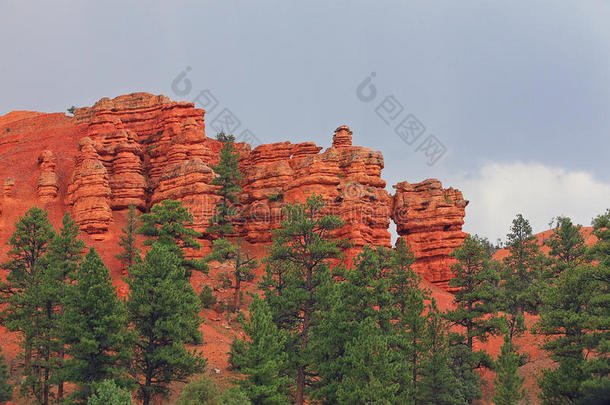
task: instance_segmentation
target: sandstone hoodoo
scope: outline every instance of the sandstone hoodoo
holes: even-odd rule
[[[205,135],[205,111],[187,102],[175,102],[166,97],[141,92],[109,99],[104,97],[92,107],[78,108],[72,118],[61,114],[45,114],[28,112],[12,113],[0,118],[0,126],[11,127],[0,139],[0,152],[5,158],[0,163],[0,178],[5,179],[2,194],[7,199],[14,195],[14,185],[19,184],[19,198],[31,206],[43,202],[52,215],[61,215],[65,202],[79,226],[93,241],[115,238],[124,221],[124,210],[132,203],[142,212],[149,210],[152,205],[165,199],[179,200],[195,216],[195,229],[203,233],[201,256],[208,253],[212,237],[205,232],[217,202],[216,187],[210,183],[215,174],[212,168],[217,162],[222,142]],[[271,240],[271,231],[279,226],[283,204],[303,200],[312,193],[322,194],[327,203],[326,212],[336,214],[345,220],[345,226],[335,231],[336,236],[350,239],[354,246],[352,253],[367,244],[391,247],[390,220],[396,222],[399,235],[410,244],[418,258],[415,267],[427,279],[444,287],[451,276],[449,272],[450,253],[466,236],[461,230],[467,202],[456,189],[443,189],[438,180],[427,180],[421,183],[399,183],[393,196],[386,191],[386,183],[380,176],[385,163],[381,152],[352,144],[353,132],[344,124],[335,130],[330,148],[324,149],[312,142],[297,143],[283,142],[260,145],[254,149],[244,143],[236,143],[243,175],[238,216],[235,220],[235,233],[251,245],[269,244]],[[9,213],[4,209],[2,223],[13,224],[21,212]],[[22,145],[20,152],[11,147],[18,143]],[[37,173],[33,179],[23,174]]]
[[[433,179],[429,179],[420,183],[401,182],[394,186],[396,193],[393,200],[392,218],[396,224],[398,233],[411,247],[417,258],[414,269],[430,281],[446,289],[447,283],[452,277],[450,267],[454,260],[449,256],[454,249],[461,245],[467,234],[461,231],[464,223],[465,209],[468,203],[460,191],[452,188],[444,189],[440,181]]]
[[[40,174],[38,178],[38,194],[42,202],[50,201],[56,198],[58,190],[58,180],[57,175],[55,172],[56,162],[52,151],[47,150],[43,150],[39,156],[38,161],[40,170]]]

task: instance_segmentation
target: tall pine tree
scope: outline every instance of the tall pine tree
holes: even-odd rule
[[[329,267],[329,259],[341,257],[341,243],[330,236],[330,232],[342,226],[343,221],[335,216],[321,215],[324,204],[321,196],[310,196],[305,204],[298,203],[287,205],[284,211],[285,218],[280,229],[274,231],[274,242],[270,249],[267,264],[267,276],[264,283],[265,300],[269,303],[274,321],[278,327],[288,335],[287,351],[291,356],[290,362],[295,376],[295,402],[300,405],[305,401],[306,389],[311,383],[310,334],[318,319],[317,314],[323,299],[322,295],[332,281]]]
[[[119,245],[123,251],[116,256],[124,265],[126,269],[130,268],[135,263],[141,260],[140,254],[137,245],[136,235],[139,225],[138,215],[134,204],[133,203],[129,205],[127,216],[127,221],[126,225],[123,229],[119,241]]]
[[[512,344],[514,337],[522,334],[525,330],[525,313],[536,314],[539,303],[539,296],[542,285],[542,271],[545,260],[539,249],[529,222],[519,213],[512,223],[511,230],[507,237],[507,247],[510,253],[505,258],[499,286],[498,309],[506,314],[509,338]]]
[[[610,333],[609,271],[607,265],[610,261],[607,256],[610,252],[607,248],[610,244],[610,214],[599,216],[594,222],[594,232],[599,240],[586,255],[583,237],[578,234],[580,227],[574,226],[568,218],[562,218],[555,229],[551,239],[553,243],[551,253],[555,263],[551,266],[553,278],[543,292],[539,319],[535,330],[546,337],[543,347],[558,364],[556,368],[543,370],[539,383],[541,390],[541,398],[545,404],[562,403],[594,403],[598,400],[610,395],[608,344]],[[597,259],[598,265],[586,263],[591,259]]]
[[[50,343],[53,335],[52,321],[55,309],[47,306],[49,293],[53,294],[54,290],[47,290],[54,280],[48,273],[44,257],[48,250],[49,244],[56,235],[47,217],[47,212],[37,207],[32,207],[15,225],[15,230],[9,240],[8,261],[2,265],[2,268],[9,271],[6,280],[2,285],[3,301],[6,305],[2,312],[2,318],[6,327],[12,331],[20,332],[22,337],[21,345],[25,362],[25,378],[21,386],[23,392],[32,394],[37,402],[45,405],[49,403],[51,383],[51,370],[56,366],[52,364]]]
[[[205,366],[205,361],[200,354],[188,350],[185,345],[202,343],[201,333],[198,329],[200,322],[199,314],[200,302],[189,281],[183,259],[175,253],[171,246],[156,241],[152,245],[143,262],[134,265],[128,279],[130,295],[127,305],[128,313],[136,335],[133,366],[134,377],[139,387],[138,393],[144,405],[148,405],[157,396],[167,396],[170,384],[175,381],[186,382],[189,376],[202,371]]]
[[[116,294],[108,269],[94,249],[90,249],[84,260],[80,265],[74,277],[75,283],[71,285],[63,302],[64,310],[61,321],[63,339],[68,346],[67,354],[70,356],[65,365],[65,376],[68,381],[76,383],[77,387],[71,396],[72,400],[79,402],[85,401],[93,391],[94,384],[107,380],[112,380],[124,387],[127,383],[126,373],[131,354],[131,336],[127,330],[128,322],[126,309]]]
[[[519,355],[512,345],[510,335],[506,333],[504,343],[501,348],[501,353],[497,360],[495,365],[496,377],[494,381],[495,385],[494,393],[492,399],[496,405],[515,405],[525,397],[525,390],[523,389],[524,377],[519,376],[517,372],[519,368],[521,360]]]
[[[255,296],[250,306],[250,313],[249,320],[244,323],[243,327],[248,339],[236,339],[232,345],[232,354],[231,358],[232,366],[246,377],[237,381],[239,385],[250,400],[254,405],[281,404],[289,404],[289,389],[292,379],[283,375],[287,366],[288,356],[286,352],[286,335],[273,324],[270,308],[266,302]],[[236,346],[241,348],[235,350]]]
[[[188,259],[185,250],[190,249],[198,250],[201,244],[195,239],[202,235],[190,227],[193,222],[193,217],[187,208],[183,207],[179,201],[169,200],[165,200],[154,205],[151,209],[150,213],[141,215],[140,218],[142,225],[137,232],[149,238],[143,243],[149,247],[156,242],[165,246],[168,250],[176,255],[182,260],[182,264],[188,268],[200,271],[207,272],[207,266],[203,260]],[[188,271],[187,276],[191,274]]]
[[[237,213],[233,206],[238,200],[238,195],[241,190],[239,183],[242,179],[242,175],[239,169],[239,154],[235,151],[234,144],[234,139],[232,135],[225,135],[221,133],[218,138],[223,140],[224,144],[220,152],[218,164],[212,167],[216,175],[209,184],[219,186],[217,193],[220,198],[216,206],[216,212],[210,220],[210,225],[207,231],[211,234],[215,234],[218,238],[222,238],[227,234],[233,233],[234,229],[231,223],[231,217]]]

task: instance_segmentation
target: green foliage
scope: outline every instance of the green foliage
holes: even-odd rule
[[[217,132],[216,139],[217,140],[224,143],[229,142],[235,143],[235,137],[231,134],[225,134],[224,131],[222,131],[218,133]]]
[[[119,240],[119,245],[123,251],[115,256],[124,264],[126,268],[130,268],[135,263],[141,260],[139,251],[136,240],[136,234],[138,227],[138,216],[135,205],[133,203],[129,205],[129,207],[127,214],[127,224],[122,230],[122,234]]]
[[[339,217],[320,215],[324,204],[321,196],[308,197],[306,204],[289,204],[284,209],[285,218],[280,228],[274,231],[274,242],[270,249],[266,264],[266,274],[262,284],[266,301],[270,307],[273,321],[279,329],[286,333],[288,337],[286,352],[290,354],[288,370],[294,370],[290,376],[295,378],[296,402],[302,404],[305,393],[305,388],[310,382],[310,369],[311,365],[309,339],[312,327],[319,321],[317,315],[324,300],[324,295],[332,282],[328,260],[341,257],[340,246],[347,246],[329,236],[330,232],[342,226],[343,222]]]
[[[523,389],[524,377],[519,376],[517,372],[520,365],[520,356],[515,351],[511,343],[510,336],[506,334],[503,346],[501,348],[501,353],[496,362],[495,370],[496,372],[496,377],[494,381],[495,387],[494,394],[492,399],[496,405],[512,405],[516,404],[525,397],[525,390]]]
[[[217,300],[216,296],[214,296],[212,288],[206,285],[204,286],[203,286],[202,290],[199,295],[202,307],[206,309],[210,308],[216,304]]]
[[[556,217],[553,232],[549,240],[544,241],[550,249],[549,255],[553,257],[554,261],[550,267],[551,271],[547,273],[547,277],[557,277],[564,269],[583,264],[589,261],[585,254],[586,252],[586,246],[584,242],[584,238],[581,233],[582,225],[574,226],[570,218],[566,217]]]
[[[554,277],[542,293],[542,305],[540,311],[540,317],[535,330],[546,337],[543,347],[558,364],[557,368],[544,370],[538,381],[541,389],[541,398],[545,404],[560,403],[595,403],[596,397],[602,398],[610,393],[610,365],[608,357],[610,330],[610,307],[608,255],[610,252],[607,248],[610,243],[610,215],[607,213],[594,220],[594,231],[599,241],[586,253],[583,239],[575,234],[581,227],[573,226],[569,218],[561,218],[552,236],[551,253],[554,259],[550,274]],[[587,264],[590,258],[598,261],[597,265]]]
[[[236,387],[230,387],[220,394],[220,403],[223,405],[251,405],[252,403],[247,396],[243,391]]]
[[[68,108],[67,107],[67,112],[73,115],[74,115],[75,112],[77,108],[74,105],[72,106]]]
[[[48,404],[50,392],[52,373],[57,367],[52,357],[58,345],[54,341],[56,331],[54,324],[56,313],[51,299],[58,296],[54,276],[48,273],[44,256],[56,234],[48,220],[46,211],[33,206],[15,225],[15,230],[9,240],[8,261],[2,265],[2,269],[10,271],[2,284],[3,302],[2,318],[6,327],[11,331],[20,332],[22,337],[20,344],[23,351],[22,356],[25,360],[24,368],[25,376],[21,387],[23,393],[31,393],[38,403]]]
[[[426,302],[429,298],[429,292],[419,287],[420,277],[410,268],[415,258],[402,239],[395,249],[365,247],[356,259],[352,269],[334,269],[334,273],[340,282],[326,286],[325,301],[320,313],[321,320],[314,330],[311,343],[315,364],[312,368],[319,376],[314,385],[313,397],[325,403],[367,403],[374,401],[381,403],[414,403],[418,398],[418,391],[429,347],[426,342]]]
[[[509,254],[504,260],[504,266],[501,273],[501,280],[499,285],[498,308],[506,314],[508,323],[508,332],[511,342],[516,335],[522,334],[525,330],[525,313],[536,314],[538,309],[542,284],[542,269],[545,264],[545,260],[539,249],[529,223],[520,213],[513,221],[510,232],[507,236],[507,246]]]
[[[90,249],[84,260],[80,265],[74,279],[75,283],[71,285],[63,302],[64,312],[60,321],[63,339],[68,346],[67,354],[69,358],[66,362],[64,371],[66,380],[78,384],[71,398],[78,401],[86,399],[92,392],[93,384],[106,380],[112,380],[123,386],[127,385],[126,368],[131,357],[131,346],[132,337],[127,328],[128,322],[126,309],[117,296],[108,269],[94,249]]]
[[[100,383],[93,384],[93,392],[87,401],[87,405],[135,405],[129,392],[117,386],[114,380],[105,380]]]
[[[9,382],[10,377],[4,354],[0,353],[0,404],[11,400],[13,394],[14,386]]]
[[[449,326],[435,306],[432,306],[429,311],[424,338],[425,349],[421,366],[421,379],[417,387],[417,403],[434,405],[467,404],[474,398],[463,388],[463,383],[456,374],[452,363],[451,350],[447,333]]]
[[[238,200],[238,195],[241,190],[238,182],[242,179],[242,175],[239,169],[239,154],[235,151],[234,144],[234,138],[231,136],[223,136],[224,145],[219,154],[219,161],[217,165],[212,167],[216,175],[209,184],[220,186],[216,194],[221,197],[216,206],[216,211],[210,220],[210,225],[206,232],[212,234],[216,234],[219,238],[223,238],[225,234],[232,233],[234,229],[231,223],[231,216],[235,216],[236,210],[232,207]],[[219,133],[219,137],[225,134]]]
[[[280,192],[272,194],[271,193],[268,197],[268,200],[271,202],[283,201],[283,194]]]
[[[199,353],[188,351],[184,344],[195,344],[203,342],[198,328],[200,323],[199,314],[201,304],[186,275],[187,271],[183,264],[183,260],[166,244],[157,242],[153,244],[143,263],[134,265],[128,279],[130,291],[130,296],[127,307],[134,330],[137,335],[134,353],[133,371],[139,387],[139,396],[145,405],[149,404],[152,398],[158,395],[166,396],[170,384],[175,381],[186,381],[188,377],[203,370],[206,362]]]
[[[217,261],[221,263],[231,262],[233,268],[232,273],[233,280],[223,272],[221,281],[224,288],[231,287],[234,291],[232,306],[233,310],[238,310],[241,302],[241,292],[242,282],[247,282],[252,280],[254,276],[253,271],[258,265],[258,261],[242,251],[239,245],[235,245],[223,238],[214,240],[211,253],[206,257],[205,261]]]
[[[253,404],[289,404],[288,391],[292,379],[282,375],[286,369],[288,358],[286,351],[287,336],[273,324],[271,311],[267,303],[255,296],[250,307],[250,316],[248,321],[243,323],[243,329],[249,339],[236,339],[232,345],[231,365],[246,377],[237,381],[243,391]]]
[[[497,297],[496,287],[500,277],[495,269],[500,265],[492,261],[488,251],[488,247],[477,238],[467,237],[459,248],[454,250],[452,255],[458,262],[450,267],[455,277],[449,281],[449,285],[457,289],[454,295],[455,308],[446,312],[446,318],[454,325],[460,326],[464,332],[459,334],[452,333],[452,344],[465,344],[468,350],[468,367],[473,379],[478,379],[478,375],[473,371],[482,366],[490,367],[491,363],[491,358],[484,350],[474,350],[474,342],[486,342],[489,336],[498,332],[501,324],[499,319],[494,315],[496,311],[495,301]]]
[[[251,405],[251,403],[245,394],[239,388],[233,387],[227,389],[221,393],[214,381],[203,374],[198,377],[190,381],[184,388],[179,399],[175,403],[175,405]]]
[[[202,235],[186,225],[193,224],[193,217],[191,213],[177,201],[171,200],[165,200],[151,207],[151,213],[141,215],[140,219],[143,225],[136,231],[150,238],[144,242],[145,245],[150,246],[157,242],[167,247],[171,252],[179,257],[184,265],[191,269],[207,272],[207,265],[201,260],[186,259],[184,249],[199,249],[200,245],[195,239]]]
[[[174,405],[223,405],[219,398],[220,392],[215,382],[205,375],[202,375],[186,384],[179,398]]]

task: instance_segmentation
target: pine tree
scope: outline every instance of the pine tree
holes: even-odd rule
[[[474,341],[486,342],[489,335],[497,331],[497,326],[489,316],[495,312],[496,285],[499,280],[499,275],[495,273],[490,263],[489,256],[484,246],[471,237],[466,237],[462,245],[451,254],[458,261],[450,267],[455,277],[448,282],[450,286],[457,289],[454,294],[455,309],[447,312],[446,316],[453,324],[461,326],[465,331],[465,340],[469,351],[474,352]]]
[[[217,138],[223,140],[224,144],[220,152],[218,164],[212,167],[217,176],[212,179],[211,184],[219,187],[217,193],[220,197],[216,207],[216,213],[210,220],[210,226],[207,231],[209,234],[216,234],[219,239],[234,231],[230,217],[236,214],[236,210],[231,206],[238,201],[238,195],[241,190],[238,182],[242,179],[242,175],[239,169],[239,154],[235,151],[234,144],[234,138],[230,135],[224,135],[224,133],[220,133]]]
[[[112,380],[123,386],[127,385],[126,367],[131,356],[130,345],[131,337],[127,330],[127,313],[123,304],[119,299],[113,286],[109,270],[92,247],[75,274],[76,283],[71,286],[63,302],[64,311],[61,321],[63,339],[68,345],[67,353],[69,357],[65,365],[66,377],[68,381],[76,383],[77,387],[71,396],[74,401],[82,401],[91,395],[94,384],[106,380]]]
[[[266,270],[267,276],[264,281],[265,300],[269,303],[274,321],[279,328],[288,334],[287,352],[292,355],[290,362],[295,375],[295,402],[299,405],[304,403],[306,387],[310,384],[310,332],[318,321],[316,314],[323,300],[322,294],[332,281],[328,260],[340,257],[342,244],[330,236],[330,232],[342,226],[343,222],[338,217],[322,215],[321,210],[325,206],[321,196],[310,196],[305,204],[288,204],[284,210],[285,219],[279,229],[274,232],[274,241],[269,251]]]
[[[501,348],[501,353],[496,362],[495,370],[496,372],[496,377],[494,381],[495,385],[495,390],[492,399],[496,405],[515,405],[525,397],[525,390],[523,389],[524,377],[519,376],[517,372],[520,365],[520,357],[511,343],[510,334],[505,335],[504,343]]]
[[[418,385],[416,403],[430,405],[469,404],[468,400],[460,389],[461,385],[453,370],[448,336],[446,332],[450,327],[433,302],[429,308],[424,337],[425,350],[421,366],[421,380]]]
[[[193,224],[193,217],[191,213],[177,201],[171,200],[165,200],[152,207],[150,213],[141,215],[140,218],[142,225],[136,232],[151,238],[144,241],[144,245],[151,246],[156,242],[165,246],[174,254],[178,256],[181,260],[183,265],[190,269],[207,272],[207,266],[203,260],[187,259],[185,249],[193,249],[198,250],[200,246],[196,239],[202,235],[188,226]],[[190,276],[190,272],[186,272],[186,276]]]
[[[534,238],[529,222],[520,214],[513,220],[511,231],[507,236],[507,246],[510,254],[505,258],[499,287],[498,308],[506,314],[508,322],[508,332],[510,341],[513,342],[514,337],[521,334],[525,331],[525,313],[536,314],[539,302],[539,295],[541,287],[542,271],[545,261]]]
[[[135,405],[129,392],[116,385],[115,380],[106,380],[93,385],[93,392],[87,401],[87,405]]]
[[[575,226],[569,217],[556,217],[553,232],[549,240],[544,242],[550,249],[549,255],[554,258],[554,262],[549,267],[551,271],[547,273],[547,277],[557,277],[564,269],[583,264],[589,260],[586,256],[586,246],[584,242],[584,238],[581,233],[582,225]]]
[[[541,397],[544,403],[595,403],[597,398],[609,397],[610,391],[610,383],[608,379],[610,368],[607,345],[610,334],[610,315],[608,289],[609,285],[606,255],[610,252],[606,247],[610,242],[610,216],[606,214],[599,217],[594,221],[594,231],[599,240],[590,250],[589,255],[585,254],[584,241],[575,235],[580,227],[573,226],[569,218],[562,218],[562,222],[555,228],[552,240],[554,244],[551,254],[555,259],[552,269],[555,276],[543,292],[539,319],[535,331],[546,336],[543,347],[558,364],[557,368],[544,370],[538,382],[541,389]],[[598,265],[586,264],[591,258],[599,261]]]
[[[398,391],[397,374],[401,361],[397,361],[398,354],[391,361],[387,357],[389,353],[398,353],[392,349],[389,336],[395,332],[390,320],[395,316],[390,301],[388,281],[382,275],[389,270],[392,251],[384,247],[373,248],[366,245],[360,254],[355,258],[353,267],[346,269],[337,266],[332,273],[338,281],[329,285],[320,313],[320,322],[314,328],[314,337],[312,341],[312,352],[315,357],[315,370],[318,376],[313,387],[312,398],[327,403],[343,403],[351,401],[357,402],[373,395],[381,402],[395,398]],[[383,372],[369,373],[375,365],[383,362]],[[369,349],[376,348],[375,352],[366,352],[365,347]],[[372,366],[367,370],[361,367],[368,364]],[[383,391],[376,389],[380,385],[385,386]]]
[[[207,261],[217,261],[221,263],[231,262],[233,268],[232,272],[233,278],[233,283],[231,287],[234,291],[233,296],[232,309],[235,311],[239,310],[241,299],[242,289],[242,282],[247,282],[252,280],[254,276],[253,271],[258,265],[258,261],[242,251],[239,245],[234,245],[224,238],[213,241],[212,252],[204,259]]]
[[[10,377],[9,371],[5,361],[5,357],[4,354],[0,353],[0,403],[4,403],[12,399],[14,387],[9,381]]]
[[[450,286],[457,289],[454,294],[454,300],[455,308],[446,312],[445,316],[452,324],[461,327],[463,332],[451,332],[450,337],[450,353],[458,381],[465,387],[463,396],[468,403],[480,396],[479,383],[479,375],[475,370],[481,367],[492,367],[491,357],[483,350],[475,350],[474,342],[486,342],[489,336],[498,332],[501,321],[493,315],[496,311],[495,300],[497,295],[495,290],[500,277],[496,270],[499,264],[490,259],[490,248],[475,238],[467,237],[459,248],[455,249],[452,255],[458,261],[450,267],[455,277],[448,282]]]
[[[129,207],[127,214],[127,223],[122,231],[122,235],[120,236],[119,245],[123,250],[123,251],[115,257],[122,261],[122,262],[127,269],[131,267],[135,263],[141,260],[139,250],[137,246],[136,235],[138,228],[138,216],[135,205],[133,203],[129,205]]]
[[[175,381],[186,382],[188,377],[204,369],[205,361],[200,354],[188,350],[184,344],[201,343],[201,334],[198,329],[200,322],[199,314],[200,302],[189,281],[183,259],[177,255],[171,244],[153,243],[143,262],[134,265],[128,279],[130,295],[127,305],[128,313],[136,335],[133,368],[134,376],[139,387],[139,396],[145,405],[150,404],[151,400],[158,395],[166,396],[170,384]]]
[[[411,266],[416,260],[403,238],[398,240],[391,261],[390,271],[385,275],[389,280],[390,303],[396,310],[395,318],[397,322],[393,325],[399,330],[396,339],[396,350],[407,354],[407,361],[406,366],[399,374],[405,377],[400,381],[401,395],[405,398],[409,398],[415,403],[418,387],[422,358],[421,354],[425,349],[423,342],[425,330],[426,317],[424,312],[426,308],[426,303],[430,298],[430,291],[420,288],[421,277],[412,270]]]
[[[49,403],[50,383],[52,363],[50,343],[52,335],[52,323],[53,308],[47,307],[49,295],[54,290],[48,291],[51,279],[43,256],[48,252],[49,242],[57,235],[48,220],[46,211],[33,206],[15,225],[15,230],[9,240],[10,249],[8,253],[9,261],[3,264],[2,268],[9,271],[6,282],[2,284],[3,302],[7,304],[2,311],[2,317],[8,330],[22,333],[21,346],[24,352],[26,378],[22,383],[22,392],[29,392],[35,397],[37,402],[45,405]]]
[[[63,370],[65,351],[65,341],[62,334],[63,330],[61,323],[62,309],[63,311],[62,301],[69,292],[69,285],[74,279],[76,270],[82,258],[82,254],[85,247],[84,242],[78,238],[79,228],[67,212],[62,219],[62,226],[49,245],[48,253],[44,258],[44,265],[49,276],[46,280],[46,287],[48,306],[53,309],[48,313],[53,317],[49,337],[50,355],[55,361],[55,371],[51,382],[57,383],[57,401],[61,402],[63,398],[65,376]]]
[[[232,348],[240,346],[238,350],[233,349],[232,364],[245,378],[237,381],[239,385],[250,400],[254,405],[281,404],[289,404],[288,389],[292,380],[284,375],[282,375],[287,366],[288,356],[286,352],[286,335],[275,326],[272,321],[271,310],[266,302],[255,296],[250,307],[250,316],[248,321],[243,323],[243,329],[249,339],[238,339],[232,344]]]

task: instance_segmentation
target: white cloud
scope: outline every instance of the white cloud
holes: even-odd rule
[[[488,237],[492,242],[499,238],[504,239],[516,214],[521,213],[529,220],[535,233],[548,229],[551,218],[561,215],[570,217],[576,223],[589,226],[592,219],[610,207],[610,184],[598,181],[589,173],[582,171],[568,171],[562,168],[550,167],[541,164],[516,162],[507,164],[489,163],[480,168],[477,174],[470,176],[457,176],[446,182],[445,187],[450,185],[459,189],[470,202],[466,209],[464,231]]]

